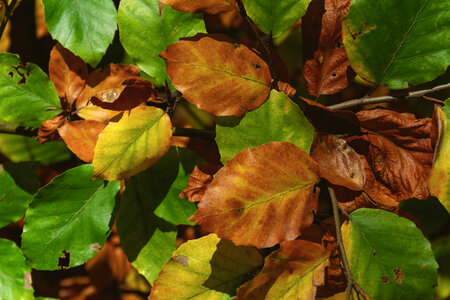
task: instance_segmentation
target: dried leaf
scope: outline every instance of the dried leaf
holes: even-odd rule
[[[296,93],[296,89],[292,87],[289,83],[279,81],[278,84],[278,89],[284,93],[290,98],[293,98]]]
[[[190,220],[199,224],[206,230],[214,233],[239,245],[249,245],[261,248],[273,246],[278,243],[288,240],[292,240],[299,236],[303,230],[313,222],[313,211],[317,209],[318,195],[314,193],[314,186],[319,180],[317,163],[302,150],[291,143],[285,142],[271,142],[252,149],[246,150],[239,153],[214,175],[213,181],[207,186],[196,213]]]
[[[120,86],[96,92],[90,100],[93,104],[101,107],[105,109],[120,111],[129,110],[149,100],[156,98],[158,93],[151,82],[141,78],[138,77],[134,78],[130,78],[122,82]]]
[[[64,48],[58,43],[51,51],[49,65],[49,76],[55,85],[56,89],[61,100],[63,110],[69,111],[77,98],[79,97],[86,85],[86,79],[88,76],[87,64],[80,58],[68,50]]]
[[[94,155],[94,149],[99,135],[103,130],[106,127],[106,123],[90,120],[80,120],[68,123],[59,128],[58,131],[60,135],[65,142],[68,148],[79,158],[84,161],[89,163],[92,162]]]
[[[317,287],[325,284],[325,269],[329,264],[328,258],[330,254],[324,247],[319,244],[303,240],[295,240],[282,243],[279,250],[275,251],[265,258],[265,263],[263,268],[260,273],[255,278],[241,286],[237,291],[237,299],[241,300],[246,299],[279,299],[282,294],[284,299],[315,299]]]
[[[204,194],[207,185],[213,180],[213,176],[221,167],[209,163],[200,166],[196,166],[190,175],[187,187],[180,193],[179,198],[187,198],[191,202],[196,202],[200,201]]]
[[[58,133],[57,129],[65,123],[67,122],[67,121],[64,115],[61,114],[49,120],[43,122],[39,128],[38,132],[38,136],[36,138],[41,144],[52,141],[59,140],[60,140],[60,137]]]
[[[228,37],[221,35],[212,35],[198,34],[196,37],[180,41],[169,46],[161,55],[166,61],[168,73],[175,87],[182,92],[184,98],[199,108],[207,111],[217,116],[234,115],[240,116],[260,106],[269,97],[271,78],[269,67],[260,57],[245,46],[237,43],[230,42]]]
[[[159,0],[159,2],[169,5],[173,8],[180,11],[191,13],[196,13],[217,14],[223,12],[229,11],[237,8],[237,4],[236,4],[235,0],[204,0],[200,1],[196,0]]]
[[[363,162],[357,153],[349,146],[345,140],[339,138],[334,135],[326,135],[316,134],[311,155],[319,164],[319,171],[320,177],[324,178],[333,184],[343,186],[353,190],[362,190],[365,184],[366,178]]]
[[[310,94],[316,96],[323,94],[333,94],[338,92],[348,86],[355,76],[354,72],[350,66],[346,52],[342,43],[342,21],[350,6],[352,0],[314,0],[303,19],[302,26],[303,39],[310,41],[314,39],[319,41],[312,44],[318,45],[311,59],[306,50],[305,55],[304,75],[307,82],[307,87]],[[317,27],[310,26],[317,22],[321,17],[320,37]]]

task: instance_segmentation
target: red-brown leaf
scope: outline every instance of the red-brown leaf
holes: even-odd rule
[[[187,187],[180,193],[179,198],[187,198],[191,202],[196,202],[200,201],[203,196],[205,192],[206,186],[213,180],[213,176],[221,167],[210,163],[199,166],[196,166],[190,175]]]
[[[60,137],[58,133],[57,129],[65,123],[68,122],[63,114],[59,114],[61,115],[56,116],[52,119],[43,122],[39,128],[38,132],[38,136],[35,138],[42,144],[51,141],[60,140]]]
[[[316,96],[323,94],[333,94],[338,92],[348,86],[355,76],[354,72],[351,68],[342,41],[342,21],[350,6],[352,0],[313,0],[308,9],[302,23],[303,40],[307,40],[309,44],[317,45],[314,52],[313,57],[308,56],[308,51],[305,51],[305,56],[304,75],[307,82],[307,87],[310,94]],[[317,27],[311,26],[318,23],[321,16],[321,24],[320,36]],[[318,41],[316,42],[310,41],[313,39]]]
[[[203,196],[200,200],[198,211],[190,220],[200,224],[205,230],[216,233],[220,237],[233,241],[236,245],[250,245],[262,248],[269,247],[286,240],[292,240],[299,236],[313,221],[313,211],[317,209],[317,196],[314,192],[314,186],[319,181],[317,164],[311,157],[291,143],[283,142],[272,142],[239,153],[214,175],[213,181],[207,185]]]
[[[200,0],[202,1],[196,0],[159,0],[159,2],[170,5],[173,8],[180,11],[191,13],[198,13],[217,14],[223,12],[229,11],[237,7],[235,0]]]

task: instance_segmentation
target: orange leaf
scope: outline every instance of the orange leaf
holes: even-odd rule
[[[307,84],[308,92],[312,95],[317,96],[323,94],[334,94],[345,88],[355,78],[355,72],[351,69],[346,52],[342,43],[342,21],[350,6],[352,0],[314,0],[310,5],[306,14],[303,18],[302,25],[303,40],[308,40],[310,44],[317,45],[312,58],[308,56],[308,51],[305,51],[305,57],[304,74]],[[321,16],[321,27],[320,38],[316,26]]]
[[[217,14],[223,12],[229,11],[233,9],[237,9],[237,5],[235,0],[200,0],[202,1],[194,0],[159,0],[159,2],[170,5],[173,8],[180,11],[191,13],[198,13]]]
[[[105,109],[121,111],[129,110],[151,99],[155,99],[158,93],[150,81],[137,77],[128,79],[122,82],[121,86],[96,92],[92,98],[90,99],[92,103]]]
[[[59,134],[63,139],[68,147],[77,157],[86,162],[91,163],[93,158],[95,146],[99,135],[103,130],[106,126],[106,123],[90,120],[81,120],[68,123],[58,129]]]
[[[72,105],[82,92],[85,87],[88,74],[87,65],[83,60],[68,50],[64,48],[58,43],[51,51],[49,65],[49,77],[54,83],[62,104],[64,110],[69,111]]]
[[[303,230],[313,222],[313,211],[317,209],[318,195],[314,193],[314,186],[319,180],[317,163],[302,150],[291,143],[285,142],[272,142],[239,153],[214,175],[213,181],[207,186],[196,213],[190,220],[199,224],[206,230],[215,233],[219,236],[232,241],[238,245],[249,245],[261,248],[270,247],[285,240],[292,240],[299,236]]]
[[[265,102],[269,95],[271,79],[269,68],[261,58],[244,45],[230,42],[228,37],[220,35],[212,35],[198,34],[196,37],[180,41],[169,46],[160,56],[166,60],[169,75],[177,89],[182,92],[185,99],[198,107],[218,116],[232,115],[243,116],[247,111],[255,109]]]

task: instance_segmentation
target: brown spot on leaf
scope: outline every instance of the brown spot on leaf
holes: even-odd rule
[[[31,288],[32,290],[32,277],[30,272],[25,272],[24,275],[25,282],[24,289],[30,290]]]
[[[405,276],[401,268],[398,268],[394,269],[394,279],[395,283],[400,284],[401,284],[403,280],[405,277]]]
[[[70,265],[70,252],[68,252],[65,250],[64,250],[61,252],[65,255],[64,256],[58,257],[58,262],[57,266],[60,267],[61,270],[65,270],[64,269],[69,267]]]
[[[183,255],[179,255],[177,256],[172,258],[172,260],[176,262],[181,264],[184,267],[188,267],[189,263],[189,257]]]
[[[14,77],[14,73],[11,71],[7,74],[12,78]]]
[[[99,243],[95,243],[90,245],[90,249],[94,250],[95,251],[99,251],[103,248],[102,247]]]
[[[379,279],[381,279],[382,283],[388,283],[389,281],[389,277],[387,276],[383,276]]]
[[[256,69],[260,69],[262,67],[258,64],[254,64],[254,66]]]

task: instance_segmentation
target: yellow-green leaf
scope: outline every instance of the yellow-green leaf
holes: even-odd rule
[[[220,239],[214,233],[199,239],[189,241],[178,248],[173,254],[172,258],[164,265],[160,274],[153,286],[149,299],[153,300],[160,299],[169,299],[173,300],[182,299],[204,299],[206,300],[229,299],[236,294],[236,289],[243,281],[244,275],[252,271],[257,267],[262,264],[262,257],[253,247],[236,246],[229,241]]]
[[[110,181],[122,179],[136,174],[146,169],[158,161],[169,149],[172,135],[172,127],[169,116],[162,110],[156,107],[142,106],[134,109],[129,112],[124,112],[122,118],[117,122],[110,122],[100,135],[94,151],[93,165],[95,178],[102,178]]]

